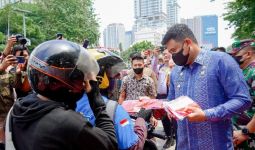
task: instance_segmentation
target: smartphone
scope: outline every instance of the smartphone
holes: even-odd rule
[[[62,40],[63,36],[63,34],[62,33],[58,33],[56,34],[57,38],[57,39]]]
[[[89,40],[85,39],[83,45],[84,48],[87,48],[89,44]]]
[[[16,56],[18,63],[24,63],[25,61],[25,60],[24,56]]]

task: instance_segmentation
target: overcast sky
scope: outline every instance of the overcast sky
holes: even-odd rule
[[[231,44],[232,43],[231,34],[233,33],[233,29],[227,29],[227,26],[228,22],[224,21],[223,20],[222,14],[226,12],[225,8],[226,4],[225,3],[233,0],[215,0],[214,2],[210,2],[210,0],[179,0],[180,10],[180,18],[186,18],[184,19],[195,17],[193,16],[207,15],[211,15],[215,14],[218,15],[219,19],[219,31],[218,29],[219,35],[219,46],[227,46]],[[132,25],[134,24],[134,0],[95,0],[94,5],[95,10],[100,22],[100,27],[101,37],[104,29],[108,24],[113,23],[123,23],[125,27],[126,31],[132,29]],[[101,38],[100,43],[103,43]]]

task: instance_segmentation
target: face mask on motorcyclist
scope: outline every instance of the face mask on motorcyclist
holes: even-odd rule
[[[136,74],[141,74],[143,72],[143,68],[135,68],[133,69]]]
[[[184,49],[183,48],[184,44],[183,43],[182,48],[179,52],[175,53],[172,54],[172,58],[176,65],[181,66],[182,66],[186,65],[189,57],[189,52],[186,56],[184,55],[183,54]]]

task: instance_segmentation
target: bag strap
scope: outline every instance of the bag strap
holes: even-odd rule
[[[160,65],[158,70],[159,70],[165,65],[163,64]]]
[[[114,122],[115,114],[118,104],[117,102],[112,100],[108,100],[108,101],[106,105],[106,109],[107,113],[113,122]]]
[[[12,111],[13,107],[12,107],[8,113],[7,117],[6,118],[6,122],[5,137],[5,149],[8,150],[16,150],[12,139],[12,134],[11,127],[12,129],[11,124],[12,124],[11,121],[11,117],[10,115]]]

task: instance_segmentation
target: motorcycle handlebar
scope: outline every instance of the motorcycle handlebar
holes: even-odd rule
[[[160,138],[158,139],[166,140],[167,138],[167,136],[165,135],[160,134],[155,132],[156,131],[153,131],[147,134],[151,135],[149,136]]]
[[[148,135],[151,137],[156,137],[160,139],[165,140],[167,139],[167,136],[163,134],[157,133],[149,122],[147,122],[148,124],[147,123]],[[130,115],[131,118],[135,120],[139,117],[136,115]]]

